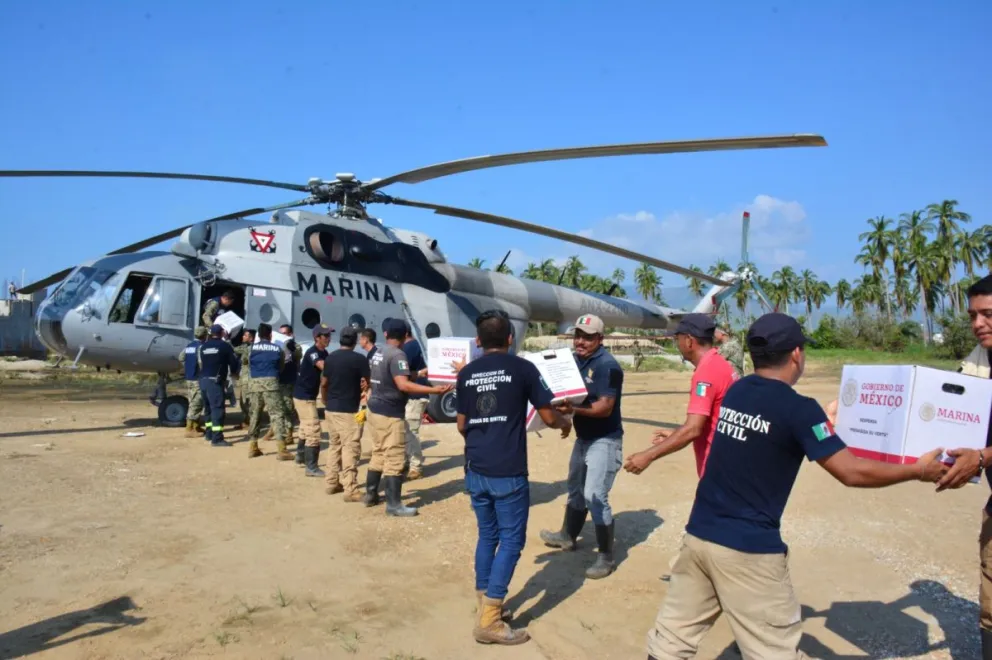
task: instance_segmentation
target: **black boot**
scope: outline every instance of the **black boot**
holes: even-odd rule
[[[540,531],[540,537],[545,544],[565,550],[573,550],[577,547],[576,540],[583,527],[587,513],[587,509],[576,509],[566,504],[562,528],[558,533],[545,530]]]
[[[378,505],[380,500],[378,493],[380,482],[382,478],[382,472],[369,469],[367,475],[366,492],[363,501],[366,506],[370,507]]]
[[[401,499],[402,476],[389,476],[384,478],[384,488],[387,502],[386,511],[387,515],[405,517],[416,516],[418,512],[416,508],[404,506]]]
[[[614,538],[614,523],[613,521],[608,525],[596,525],[595,530],[597,539],[598,551],[597,561],[590,567],[586,570],[586,577],[593,579],[599,579],[604,578],[611,574],[615,569],[615,563],[613,554]]]
[[[306,464],[306,469],[305,476],[310,477],[324,477],[325,473],[320,469],[318,460],[320,448],[319,446],[313,447],[306,446],[304,449]]]
[[[981,629],[981,638],[982,660],[992,660],[992,631],[983,629]]]
[[[296,464],[301,467],[305,466],[307,463],[305,456],[305,440],[301,439],[297,441],[296,454]]]

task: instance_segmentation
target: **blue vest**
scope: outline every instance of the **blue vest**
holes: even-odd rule
[[[219,380],[225,380],[229,373],[237,374],[240,369],[240,361],[229,343],[221,339],[212,338],[197,347],[197,357],[200,378],[213,378]]]
[[[195,340],[186,346],[184,353],[184,372],[185,380],[190,381],[194,381],[198,378],[197,373],[198,369],[197,360],[197,350],[202,342],[198,340]]]
[[[262,340],[253,344],[249,357],[250,374],[251,378],[278,378],[280,374],[280,361],[282,357],[282,349],[277,345],[270,341]]]

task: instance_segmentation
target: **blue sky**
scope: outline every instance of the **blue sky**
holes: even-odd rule
[[[364,180],[431,163],[488,153],[605,143],[802,132],[825,135],[828,148],[627,157],[526,165],[389,188],[391,194],[502,214],[616,242],[687,266],[739,259],[740,211],[752,209],[752,256],[768,274],[784,263],[811,268],[826,280],[856,276],[857,236],[870,216],[898,214],[949,197],[979,223],[989,223],[992,198],[989,183],[992,4],[978,0],[941,3],[887,0],[807,3],[507,2],[354,3],[172,2],[89,3],[40,1],[0,4],[0,168],[130,169],[212,173],[296,181],[350,170]],[[166,229],[241,208],[289,201],[295,194],[227,184],[130,180],[0,180],[0,209],[6,240],[0,242],[1,278],[27,273],[28,281]],[[388,224],[433,234],[452,261],[498,260],[511,248],[516,269],[531,259],[577,254],[604,276],[618,265],[631,274],[636,264],[510,230],[393,207],[372,208]],[[667,273],[664,284],[679,287],[682,278]]]

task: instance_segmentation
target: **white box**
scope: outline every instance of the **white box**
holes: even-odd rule
[[[553,394],[553,403],[560,403],[566,401],[576,404],[581,403],[588,395],[584,380],[577,366],[571,350],[567,348],[562,348],[525,354],[520,355],[536,365],[542,377]],[[540,430],[546,428],[545,424],[532,406],[528,404],[526,423],[527,432]]]
[[[838,405],[836,431],[855,455],[890,463],[913,463],[923,454],[935,448],[953,449],[959,447],[980,449],[986,446],[990,409],[992,405],[992,380],[985,379],[919,366],[848,366],[843,367]],[[945,455],[941,459],[952,464],[953,459]]]
[[[457,379],[457,374],[450,364],[453,362],[470,362],[482,356],[484,351],[477,346],[476,338],[454,337],[439,337],[427,339],[427,356],[428,380],[434,383],[454,383]]]
[[[234,311],[229,311],[219,315],[215,318],[214,323],[222,326],[227,333],[229,337],[233,337],[244,325],[244,320],[239,317]]]

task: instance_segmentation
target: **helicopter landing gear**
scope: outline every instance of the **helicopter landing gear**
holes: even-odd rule
[[[159,373],[155,392],[150,398],[150,403],[158,407],[158,419],[160,424],[165,427],[176,428],[184,426],[189,404],[188,399],[181,395],[167,395],[167,384],[172,381],[167,374]]]
[[[428,405],[426,411],[436,423],[454,423],[457,418],[457,405],[455,392],[453,390],[441,395],[430,395]]]

